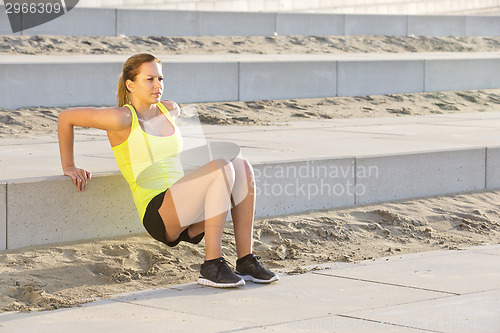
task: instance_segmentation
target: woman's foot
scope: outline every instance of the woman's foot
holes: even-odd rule
[[[237,287],[245,285],[245,281],[240,277],[233,272],[229,267],[226,261],[223,257],[218,258],[206,261],[202,264],[200,272],[200,276],[197,283],[201,285],[215,287],[220,288],[224,288]]]
[[[260,257],[249,254],[237,260],[236,265],[236,275],[247,281],[251,281],[257,283],[270,283],[279,280],[279,277],[274,273],[262,265],[259,261]]]

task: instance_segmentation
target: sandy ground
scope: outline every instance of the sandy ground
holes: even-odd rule
[[[325,263],[337,261],[352,262],[384,256],[440,249],[458,250],[469,246],[500,243],[500,190],[404,201],[327,211],[318,211],[257,220],[254,229],[255,251],[270,268],[291,274],[300,274]],[[182,283],[195,282],[204,254],[204,242],[197,245],[181,243],[177,248],[168,248],[145,234],[132,236],[4,251],[0,253],[0,312],[41,310],[72,306],[124,292],[159,288]],[[0,54],[132,54],[138,52],[149,52],[157,54],[237,53],[425,52],[499,51],[500,38],[468,37],[369,37],[363,36],[327,37],[201,37],[195,38],[131,37],[0,36]],[[500,111],[500,88],[491,90],[438,92],[432,93],[240,102],[205,103],[181,105],[184,110],[195,110],[203,123],[231,125],[279,124],[296,120],[420,115],[448,113]],[[55,133],[58,113],[64,108],[37,107],[17,110],[0,109],[0,137],[36,137]],[[236,257],[232,227],[228,221],[223,238],[223,253],[234,265]],[[187,111],[179,121],[187,120]]]
[[[312,269],[319,269],[316,265],[334,261],[350,262],[392,255],[442,249],[458,250],[470,246],[500,243],[500,191],[491,191],[406,201],[336,210],[311,212],[257,220],[254,229],[254,253],[261,256],[264,263],[278,271],[293,274],[300,274]],[[156,289],[172,285],[196,281],[204,254],[204,241],[197,245],[182,243],[175,248],[168,248],[147,235],[133,236],[6,251],[0,254],[0,311],[24,311],[53,309],[78,305],[91,300],[129,291]],[[232,227],[228,221],[223,238],[223,254],[230,262],[235,263],[236,253]]]
[[[266,36],[243,36],[165,37],[103,36],[58,36],[37,35],[33,36],[0,36],[0,54],[121,54],[130,55],[136,53],[146,52],[156,54],[266,54],[299,53],[383,53],[418,52],[487,52],[500,50],[500,37],[438,37],[416,36]]]

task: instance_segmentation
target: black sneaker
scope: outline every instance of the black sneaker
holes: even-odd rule
[[[206,261],[202,264],[200,272],[200,276],[197,283],[201,285],[222,288],[236,287],[245,285],[245,281],[234,273],[229,267],[226,261],[223,257]]]
[[[263,266],[259,261],[261,257],[250,254],[237,260],[236,265],[236,274],[245,280],[250,281],[257,283],[270,283],[279,280],[279,277],[268,269]]]

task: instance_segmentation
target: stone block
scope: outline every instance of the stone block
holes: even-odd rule
[[[500,147],[487,147],[486,150],[486,189],[495,189],[500,188]]]
[[[6,218],[7,210],[6,183],[4,182],[0,182],[0,251],[7,249],[7,220]]]
[[[407,33],[407,16],[403,15],[345,15],[345,35],[390,35],[405,36]]]
[[[485,188],[485,156],[486,152],[484,148],[468,149],[417,153],[356,158],[356,204],[367,204],[371,203],[437,195],[444,195],[461,192],[481,190]]]
[[[465,16],[465,36],[500,36],[500,16]]]
[[[9,191],[7,200],[8,208],[7,220],[8,226],[8,249],[22,248],[28,246],[81,240],[94,238],[118,236],[145,232],[134,204],[128,185],[121,175],[95,175],[84,192],[77,191],[71,180],[66,177],[55,177],[44,179],[18,180],[7,183]]]
[[[337,14],[307,14],[285,13],[277,13],[277,32],[279,36],[294,35],[300,35],[319,36],[323,35],[338,36],[344,35],[345,15]]]
[[[10,108],[28,107],[37,105],[54,107],[61,106],[89,106],[116,105],[116,88],[122,64],[118,62],[113,63],[85,61],[78,61],[72,62],[67,60],[60,63],[54,61],[31,63],[23,63],[17,62],[0,64],[0,77],[9,77],[9,80],[0,80],[0,95],[1,107]],[[125,55],[122,60],[125,61]]]
[[[368,61],[360,60],[358,61],[339,61],[338,66],[337,96],[350,96],[380,94],[392,94],[422,92],[424,91],[424,60],[372,60]]]
[[[254,165],[254,170],[256,190],[256,216],[260,217],[271,216],[314,210],[328,209],[345,206],[354,205],[354,158],[346,157],[346,158],[284,162]]]
[[[479,57],[476,59],[432,59],[425,60],[425,91],[471,90],[478,89],[492,89],[500,87],[500,76],[496,75],[500,72],[500,58],[495,58]]]
[[[52,35],[81,36],[85,35],[98,36],[116,36],[116,9],[92,8],[74,8],[61,16],[53,20],[35,27],[27,29],[22,32],[23,35]]]
[[[122,34],[128,36],[199,36],[199,12],[191,11],[178,11],[156,10],[139,10],[119,9],[117,12],[117,35]],[[141,24],[133,24],[136,22],[141,22]]]
[[[408,35],[433,36],[465,36],[465,16],[444,16],[430,15],[426,16],[420,15],[415,15],[413,16],[408,16]]]
[[[273,36],[276,30],[276,13],[255,13],[233,12],[200,12],[200,36],[213,36],[217,35],[228,36]]]
[[[170,62],[166,59],[162,60],[165,77],[165,91],[163,98],[171,99],[181,103],[231,101],[238,100],[238,63],[231,61],[209,62],[211,61],[187,62]]]
[[[239,99],[244,101],[268,99],[307,98],[335,96],[337,76],[336,69],[336,61],[284,61],[274,62],[270,61],[262,62],[248,62],[240,62],[240,72]]]

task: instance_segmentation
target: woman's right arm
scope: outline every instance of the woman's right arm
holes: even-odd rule
[[[74,161],[74,126],[85,127],[89,127],[111,131],[123,129],[126,125],[126,120],[122,111],[116,107],[108,108],[75,108],[67,109],[61,112],[58,118],[58,137],[61,161],[62,168],[65,175],[70,177],[79,191],[84,191],[87,185],[87,181],[91,178],[91,173],[87,170],[76,167]]]

